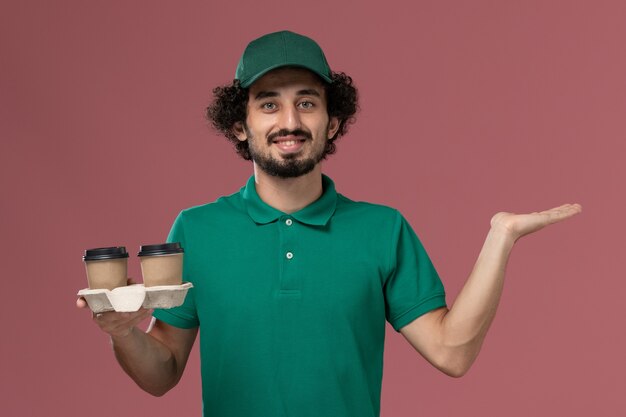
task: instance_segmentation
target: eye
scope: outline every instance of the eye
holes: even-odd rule
[[[277,109],[276,108],[276,104],[271,102],[266,102],[268,103],[263,103],[261,106],[263,110],[269,110],[269,111]]]
[[[303,101],[299,103],[299,106],[304,109],[310,109],[314,107],[314,103],[310,101]]]

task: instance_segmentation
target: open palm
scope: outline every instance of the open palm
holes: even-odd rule
[[[491,222],[491,227],[501,228],[511,235],[515,241],[521,237],[539,230],[550,224],[564,220],[581,212],[582,208],[580,204],[567,204],[547,210],[525,214],[519,214],[504,212],[499,212],[492,217]]]

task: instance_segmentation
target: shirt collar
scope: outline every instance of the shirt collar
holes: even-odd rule
[[[325,226],[335,211],[337,196],[334,183],[330,178],[322,174],[322,179],[323,193],[317,200],[300,210],[288,215],[302,223],[317,226]],[[255,223],[260,224],[265,224],[270,223],[287,214],[268,205],[258,196],[255,184],[255,178],[253,174],[249,179],[244,187],[241,188],[240,193],[246,207],[248,213]]]

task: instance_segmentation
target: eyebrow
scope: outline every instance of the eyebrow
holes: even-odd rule
[[[278,97],[279,95],[277,92],[273,91],[261,91],[255,96],[255,100],[259,100],[271,97]],[[312,96],[321,97],[320,93],[315,89],[302,89],[304,90],[300,90],[295,94],[298,96],[305,96],[307,95]]]

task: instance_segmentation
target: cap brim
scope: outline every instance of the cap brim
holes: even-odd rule
[[[319,76],[324,81],[328,83],[332,83],[332,79],[326,74],[321,73],[314,69],[308,66],[297,63],[282,63],[267,68],[260,72],[256,74],[252,77],[246,80],[240,80],[240,84],[243,88],[247,88],[250,86],[260,78],[269,72],[276,69],[284,67],[292,67],[303,68],[308,70]]]

